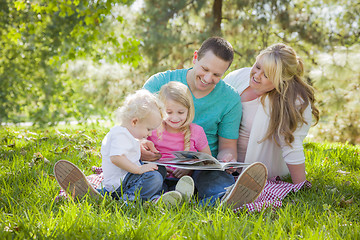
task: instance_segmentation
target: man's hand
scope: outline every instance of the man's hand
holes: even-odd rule
[[[218,159],[223,162],[236,162],[236,160],[232,154],[230,153],[226,153],[221,156],[219,156],[220,154],[218,155]]]
[[[227,153],[223,155],[221,159],[218,160],[221,160],[223,162],[236,162],[236,161],[232,154],[228,153]],[[227,173],[231,174],[236,171],[236,168],[231,168],[226,170]]]
[[[161,155],[157,149],[155,148],[154,143],[148,140],[147,140],[144,139],[140,141],[141,149],[141,159],[145,161],[155,161],[161,158]]]
[[[220,137],[219,138],[219,152],[217,158],[219,160],[225,162],[236,162],[237,156],[237,139],[227,139]],[[230,174],[231,174],[237,170],[234,168],[232,169],[227,169],[226,172]]]

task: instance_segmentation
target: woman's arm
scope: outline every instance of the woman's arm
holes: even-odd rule
[[[303,142],[308,132],[311,125],[311,107],[309,106],[304,112],[304,117],[308,124],[304,124],[296,129],[293,134],[294,140],[291,147],[286,144],[283,138],[280,139],[280,144],[282,149],[282,153],[284,160],[288,167],[293,183],[296,184],[302,182],[306,180],[305,163],[305,157],[304,153]]]
[[[306,180],[305,165],[305,163],[301,164],[293,165],[287,164],[287,165],[289,169],[290,174],[291,174],[292,181],[295,185],[296,184],[300,183]]]

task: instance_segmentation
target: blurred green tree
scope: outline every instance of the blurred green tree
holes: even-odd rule
[[[67,78],[61,75],[62,65],[69,60],[88,58],[98,61],[104,60],[130,64],[136,66],[141,59],[138,50],[139,41],[131,37],[117,33],[112,26],[115,23],[121,24],[124,20],[121,16],[114,16],[111,11],[114,6],[126,4],[130,5],[133,1],[123,0],[119,1],[111,0],[104,1],[80,0],[67,1],[43,0],[30,1],[20,0],[16,1],[0,0],[0,44],[1,48],[0,73],[1,90],[0,95],[0,122],[10,121],[14,122],[21,121],[21,116],[26,117],[31,116],[30,120],[39,123],[56,122],[71,117],[82,118],[94,113],[95,108],[91,105],[91,100],[81,95],[83,84],[75,78]]]
[[[256,55],[263,49],[275,42],[283,42],[292,46],[308,59],[309,63],[316,64],[313,56],[315,52],[327,50],[333,46],[346,44],[351,45],[359,41],[359,4],[349,0],[334,1],[330,0],[323,1],[287,0],[234,0],[230,1],[216,0],[212,1],[198,0],[179,1],[145,0],[137,19],[137,29],[138,35],[143,41],[141,49],[148,62],[148,70],[152,73],[169,68],[176,68],[191,64],[192,52],[199,47],[202,41],[211,36],[216,35],[222,36],[231,42],[236,52],[236,58],[230,70],[252,64]]]

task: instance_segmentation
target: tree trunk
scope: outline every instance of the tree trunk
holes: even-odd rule
[[[221,35],[221,30],[222,12],[222,0],[214,0],[213,9],[212,8],[213,14],[213,19],[214,17],[213,25],[211,31],[212,35],[222,36]]]

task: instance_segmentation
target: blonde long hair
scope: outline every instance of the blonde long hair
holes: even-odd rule
[[[293,134],[296,129],[303,124],[308,124],[305,120],[303,114],[308,105],[311,104],[312,114],[315,119],[315,125],[319,119],[319,111],[314,104],[315,102],[314,89],[303,79],[304,69],[303,61],[292,48],[282,43],[278,43],[271,46],[264,50],[257,56],[257,60],[261,60],[263,64],[265,74],[273,83],[276,88],[261,96],[261,101],[264,106],[265,97],[268,97],[270,101],[270,123],[266,135],[261,141],[273,138],[279,146],[276,136],[283,136],[287,145],[292,146],[291,144],[294,140]]]
[[[166,102],[169,100],[179,103],[188,109],[188,112],[186,120],[181,127],[180,130],[184,135],[184,150],[186,151],[190,150],[190,140],[191,134],[190,125],[194,119],[195,113],[194,105],[192,96],[189,88],[185,85],[179,82],[172,81],[162,86],[159,92],[159,98],[166,106]],[[161,128],[163,129],[159,129],[160,134],[165,129]]]

